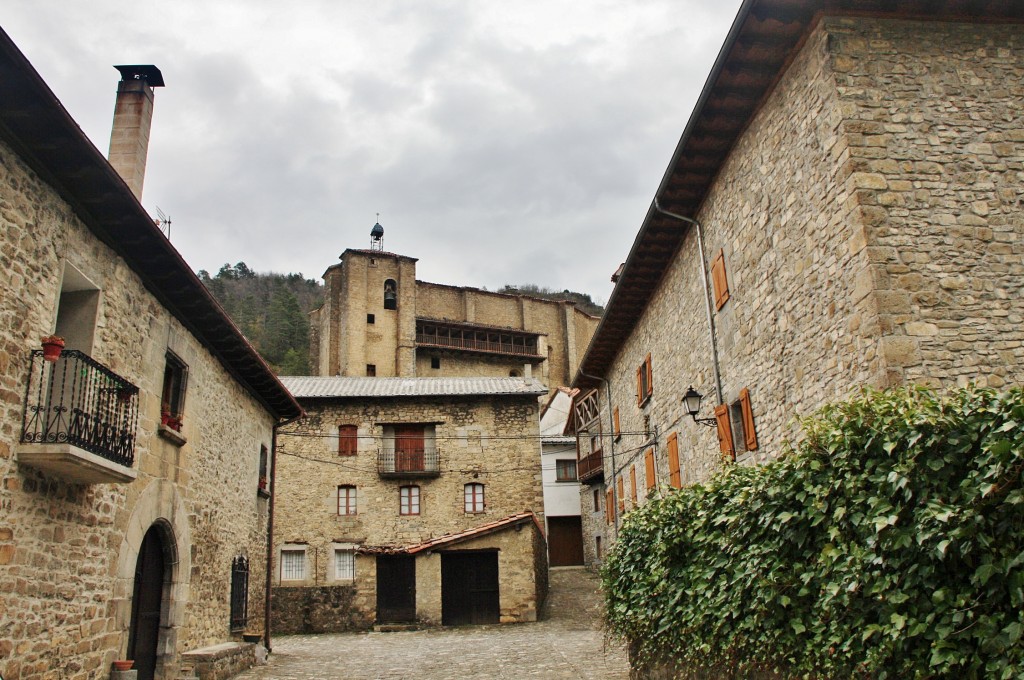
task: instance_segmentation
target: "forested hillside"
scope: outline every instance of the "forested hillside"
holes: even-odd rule
[[[304,375],[309,373],[308,351],[309,341],[308,311],[321,306],[324,290],[317,280],[304,278],[302,274],[256,273],[242,261],[233,266],[225,263],[213,277],[205,270],[198,271],[198,276],[274,370],[281,375]]]
[[[594,316],[601,316],[605,310],[602,305],[594,301],[590,295],[568,290],[559,291],[546,287],[533,284],[525,284],[517,285],[507,284],[495,292],[509,294],[520,294],[550,300],[567,300],[576,303],[578,309]]]

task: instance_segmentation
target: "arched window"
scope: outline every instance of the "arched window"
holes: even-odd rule
[[[518,369],[512,369],[509,373],[509,377],[522,377],[522,371]]]
[[[247,610],[248,588],[249,566],[247,558],[243,555],[239,555],[234,558],[232,565],[230,606],[230,631],[244,630],[247,625]]]
[[[469,483],[464,486],[465,513],[483,513],[485,508],[484,499],[484,485],[480,483]]]
[[[397,282],[392,279],[387,279],[384,283],[384,309],[389,310],[393,310],[397,309]]]

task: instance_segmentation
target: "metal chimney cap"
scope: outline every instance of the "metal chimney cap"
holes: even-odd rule
[[[142,80],[152,87],[163,87],[164,83],[161,72],[155,65],[116,65],[114,66],[121,74],[122,80],[126,81],[131,80]]]

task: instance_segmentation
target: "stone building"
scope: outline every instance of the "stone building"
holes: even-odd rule
[[[548,391],[534,378],[362,378],[317,376],[282,378],[306,410],[306,416],[280,431],[274,532],[273,625],[275,632],[332,632],[380,625],[489,623],[535,621],[547,589],[547,562],[539,462],[538,397]]]
[[[163,81],[155,66],[123,67],[110,154],[128,184],[92,145],[8,36],[0,30],[0,314],[0,673],[4,678],[109,678],[112,660],[134,658],[139,678],[177,678],[183,666],[192,666],[206,679],[253,662],[255,645],[243,643],[242,633],[265,630],[269,500],[264,487],[277,424],[302,412],[295,401],[217,305],[139,203],[153,92]],[[40,349],[41,337],[61,335],[65,345]],[[216,663],[203,651],[218,645]]]
[[[551,567],[583,565],[584,561],[580,500],[580,486],[577,474],[576,440],[573,436],[565,434],[568,417],[571,412],[573,391],[561,386],[552,393],[542,407],[540,425],[542,453],[541,466],[549,560]]]
[[[784,440],[797,432],[794,419],[866,385],[1019,385],[1024,377],[1024,244],[1024,108],[1024,4],[980,0],[883,3],[867,0],[754,0],[743,4],[646,215],[573,385],[579,389],[573,425],[580,441],[580,475],[598,504],[584,492],[588,544],[614,534],[621,514],[644,500],[651,486],[688,484],[705,478],[727,458],[746,464],[777,455]],[[705,400],[696,422],[682,402],[691,385]]]
[[[383,228],[377,223],[371,232],[370,249],[346,249],[339,262],[324,273],[325,303],[311,314],[311,373],[324,376],[431,377],[522,376],[538,378],[552,389],[570,382],[599,319],[577,309],[573,302],[489,292],[471,288],[416,281],[416,258],[383,251]]]

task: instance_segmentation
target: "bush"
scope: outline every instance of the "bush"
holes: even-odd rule
[[[1024,490],[1024,393],[1019,389],[1000,394],[984,389],[963,389],[941,399],[929,390],[914,388],[882,392],[867,391],[851,401],[828,406],[803,422],[803,439],[774,462],[754,467],[730,466],[704,484],[668,492],[626,515],[618,541],[603,570],[609,629],[628,639],[639,667],[668,662],[688,672],[728,669],[738,677],[771,672],[787,677],[927,678],[932,677],[1003,678],[1024,677]]]

